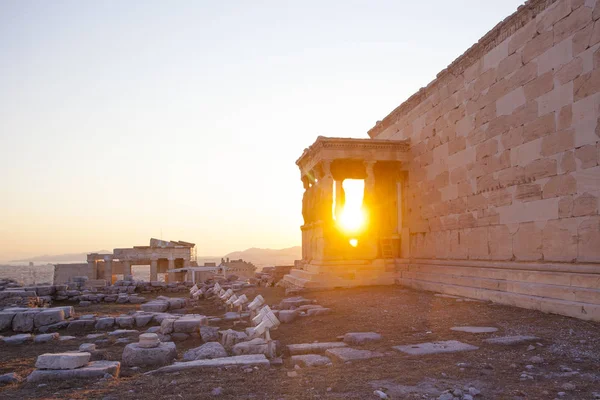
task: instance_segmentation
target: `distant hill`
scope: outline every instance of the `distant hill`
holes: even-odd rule
[[[83,253],[74,253],[55,255],[45,255],[28,258],[24,259],[16,260],[12,260],[9,262],[72,262],[87,262],[87,254],[92,253],[111,253],[111,251],[105,250],[100,250],[98,251],[89,252]]]
[[[302,249],[300,245],[283,249],[268,249],[252,248],[242,251],[238,251],[232,252],[224,256],[224,258],[237,259],[243,259],[244,261],[248,261],[259,267],[281,265],[293,265],[295,260],[302,259]]]
[[[252,248],[242,251],[235,251],[225,255],[223,258],[238,259],[242,259],[245,261],[251,262],[258,267],[281,265],[293,265],[295,260],[302,259],[301,245],[283,249],[268,249]],[[10,261],[13,262],[85,262],[88,254],[93,252],[87,252],[85,253],[76,253],[56,255],[45,255]],[[197,259],[199,265],[209,262],[214,262],[219,263],[221,258],[213,256],[198,256]],[[111,253],[111,251],[103,250],[98,251],[94,251],[94,253]]]

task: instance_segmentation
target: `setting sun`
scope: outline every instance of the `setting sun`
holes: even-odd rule
[[[343,181],[343,186],[345,194],[345,203],[338,217],[337,222],[340,227],[346,232],[351,233],[359,231],[363,226],[365,222],[365,216],[363,206],[364,181],[362,180],[347,179]]]

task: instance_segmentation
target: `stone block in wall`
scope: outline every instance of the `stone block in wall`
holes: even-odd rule
[[[553,46],[554,42],[554,34],[552,31],[540,33],[529,41],[525,43],[522,53],[523,63],[527,64],[532,60],[540,55]]]
[[[575,155],[579,169],[585,169],[594,167],[598,165],[598,145],[585,145],[575,150]]]
[[[540,184],[532,183],[528,184],[523,184],[516,186],[515,199],[524,202],[532,201],[541,199],[542,193],[542,189]]]
[[[511,166],[524,166],[528,165],[534,161],[540,159],[542,154],[542,138],[540,138],[535,140],[527,142],[518,146],[513,147],[510,151],[510,158]]]
[[[509,206],[503,206],[496,209],[499,213],[500,219],[499,218],[500,224],[523,223],[531,221],[545,221],[559,218],[558,217],[558,208],[559,198],[550,198],[541,200],[525,202],[513,202],[513,204]]]
[[[553,25],[557,22],[565,17],[571,13],[571,6],[570,1],[558,1],[550,6],[545,10],[541,13],[537,15],[535,19],[536,29],[538,32],[542,32],[546,31],[551,30]]]
[[[537,33],[537,22],[534,20],[528,23],[523,27],[515,32],[509,39],[508,44],[508,51],[509,55],[514,53],[521,48],[533,38]]]
[[[551,71],[543,74],[539,76],[533,80],[529,82],[523,87],[524,93],[526,100],[533,100],[553,90],[554,88],[554,77]]]
[[[467,235],[468,251],[468,255],[469,259],[489,259],[488,232],[488,227],[479,227],[477,228],[472,228],[468,231]]]
[[[497,68],[501,61],[508,57],[509,49],[509,40],[505,40],[500,43],[483,56],[483,71]]]
[[[508,150],[519,145],[523,143],[523,125],[518,127],[509,129],[507,132],[503,133],[500,139],[502,146],[506,150]]]
[[[528,142],[552,133],[556,131],[556,121],[555,117],[553,113],[549,113],[525,125],[523,133],[524,143]]]
[[[552,220],[547,222],[543,230],[542,239],[542,251],[545,261],[573,262],[577,259],[578,235],[578,227],[581,220],[574,218],[562,218],[564,219]]]
[[[589,47],[590,43],[594,31],[594,27],[591,23],[583,29],[574,34],[572,38],[573,48],[573,56],[577,56]]]
[[[589,217],[583,220],[579,226],[578,233],[579,240],[578,245],[578,262],[600,262],[600,216],[592,216],[594,217]]]
[[[568,64],[573,58],[573,42],[571,38],[558,43],[551,47],[537,58],[538,70],[538,74],[543,74],[547,72],[553,72],[559,70],[564,65]]]
[[[494,207],[488,209],[478,210],[477,213],[476,224],[478,227],[495,225],[499,224],[499,214]]]
[[[575,217],[593,215],[597,215],[599,207],[598,206],[598,197],[589,193],[585,193],[573,199],[573,204],[572,215]]]
[[[577,101],[589,96],[600,91],[600,69],[596,69],[583,74],[573,80],[574,101]]]
[[[522,66],[522,57],[521,53],[514,53],[507,57],[500,62],[497,69],[497,75],[498,79],[501,79],[512,73]]]
[[[448,241],[448,258],[453,259],[468,259],[468,243],[467,243],[465,230],[453,230],[449,232]]]
[[[563,152],[573,148],[575,140],[575,133],[574,129],[565,129],[567,130],[558,131],[542,138],[541,146],[542,144],[541,155],[544,157]]]
[[[512,237],[507,226],[505,225],[497,225],[495,226],[490,226],[488,230],[490,259],[495,260],[509,260],[513,258],[512,241]]]
[[[534,180],[553,176],[557,174],[557,161],[553,159],[547,158],[543,158],[541,159],[535,160],[530,163],[524,167],[523,174],[524,178],[528,180]]]
[[[542,198],[547,199],[547,198],[558,197],[567,195],[572,194],[577,192],[577,183],[573,175],[569,174],[565,174],[561,175],[552,176],[547,183],[543,187],[542,194]]]
[[[588,7],[580,7],[575,10],[566,17],[558,21],[553,25],[554,39],[555,44],[559,43],[568,37],[574,34],[592,22],[592,9]]]
[[[509,82],[509,87],[515,88],[521,86],[525,85],[538,77],[537,70],[537,64],[535,61],[527,62],[523,58],[524,65],[520,68],[510,77]]]
[[[577,193],[594,193],[599,191],[600,185],[600,166],[596,166],[596,167],[579,170],[573,173],[576,179]]]
[[[573,151],[566,151],[559,155],[560,162],[559,166],[558,173],[567,173],[572,172],[576,170],[576,163],[574,153]]]
[[[563,85],[555,86],[553,90],[543,95],[538,98],[539,115],[542,116],[552,112],[558,112],[565,106],[572,104],[573,100],[573,82],[571,81]]]
[[[498,99],[496,103],[496,110],[498,116],[506,115],[510,115],[519,107],[523,106],[526,102],[526,98],[525,94],[524,87],[520,86]]]
[[[519,224],[518,230],[513,236],[513,253],[517,261],[536,261],[542,259],[542,231],[538,225],[534,222],[527,222]],[[538,202],[527,203],[527,204],[538,203]]]

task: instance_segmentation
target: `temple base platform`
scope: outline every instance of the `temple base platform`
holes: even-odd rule
[[[375,259],[377,260],[353,260],[331,261],[313,261],[302,265],[302,268],[295,268],[291,270],[290,274],[285,275],[280,284],[286,288],[320,289],[347,288],[361,286],[390,285],[395,284],[396,272],[396,266],[394,260]]]

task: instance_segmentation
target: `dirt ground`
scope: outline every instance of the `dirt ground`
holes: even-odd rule
[[[600,393],[600,324],[528,310],[482,302],[464,301],[398,287],[371,287],[354,289],[311,292],[303,295],[334,311],[331,315],[301,318],[272,332],[272,337],[285,345],[318,341],[335,341],[336,337],[347,332],[374,331],[383,335],[382,341],[361,348],[385,352],[385,357],[347,363],[333,361],[333,365],[295,370],[285,357],[283,366],[251,369],[208,369],[150,376],[124,368],[119,379],[94,381],[69,381],[52,383],[45,386],[25,383],[0,388],[0,399],[199,399],[210,398],[235,399],[378,399],[373,390],[382,389],[391,399],[435,399],[446,389],[464,389],[473,386],[482,392],[476,399],[594,399],[594,392]],[[69,342],[15,346],[0,345],[0,373],[15,372],[24,377],[32,371],[37,354],[74,350],[87,339],[79,338]],[[480,347],[475,351],[418,356],[410,356],[394,350],[392,346],[438,340],[458,340]],[[492,345],[482,342],[486,338],[510,335],[531,335],[539,337],[540,341],[509,346]],[[140,308],[135,305],[103,305],[77,310],[79,314],[116,315]],[[270,304],[276,304],[285,296],[282,288],[259,288],[247,290],[249,299],[260,292]],[[480,334],[450,331],[451,327],[462,325],[497,327],[499,332]],[[207,300],[186,312],[217,316],[223,313]],[[124,345],[110,344],[97,347],[104,351],[106,359],[120,360]],[[200,339],[176,344],[180,358],[187,349],[201,345]],[[529,360],[535,355],[544,360],[536,363]],[[221,388],[219,397],[210,393],[216,388]],[[221,323],[220,328],[231,327]]]

